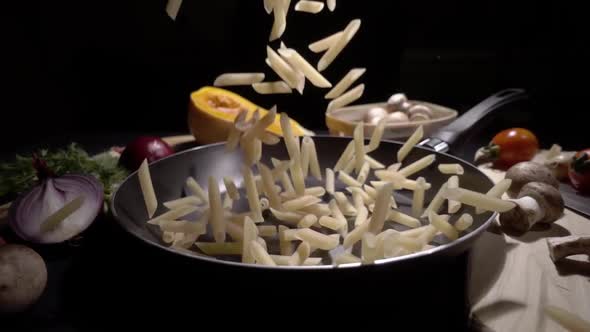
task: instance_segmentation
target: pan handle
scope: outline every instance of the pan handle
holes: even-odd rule
[[[510,103],[527,98],[526,92],[522,89],[505,89],[487,98],[466,112],[450,124],[441,128],[430,135],[430,137],[419,143],[419,145],[429,147],[438,152],[444,152],[448,151],[450,145],[456,141],[462,134],[466,132],[487,115],[491,112],[496,110]]]

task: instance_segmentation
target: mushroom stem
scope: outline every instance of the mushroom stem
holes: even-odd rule
[[[556,262],[568,256],[582,254],[590,255],[590,236],[579,236],[573,235],[571,236],[547,239],[547,243],[549,251],[550,256],[552,261]]]
[[[534,225],[545,217],[545,209],[532,197],[527,196],[517,199],[511,199],[512,202],[516,203],[516,207],[513,209],[503,213],[500,216],[500,222],[504,227],[521,232],[526,232]]]
[[[564,203],[563,198],[559,190],[548,184],[539,182],[532,182],[527,184],[521,189],[517,199],[511,201],[517,204],[515,208],[500,215],[500,224],[509,230],[526,233],[535,223],[553,223],[562,216],[564,209]]]

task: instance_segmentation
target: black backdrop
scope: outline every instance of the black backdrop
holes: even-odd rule
[[[177,21],[173,23],[164,12],[165,0],[64,0],[60,1],[17,1],[17,9],[3,10],[8,15],[3,64],[3,113],[2,150],[7,152],[15,142],[5,140],[17,133],[24,140],[37,141],[64,133],[132,131],[141,132],[186,130],[186,111],[190,92],[211,83],[218,74],[227,71],[264,71],[272,78],[264,63],[265,49],[273,18],[264,13],[262,0],[227,0],[207,1],[185,0]],[[520,125],[539,131],[545,144],[558,140],[574,149],[586,145],[578,132],[585,132],[587,117],[586,89],[588,24],[582,9],[565,0],[556,2],[492,0],[407,1],[341,0],[335,13],[325,11],[319,15],[290,12],[284,42],[302,51],[308,43],[343,28],[353,18],[363,18],[363,24],[356,38],[326,74],[334,82],[352,67],[366,66],[368,71],[363,81],[368,86],[361,102],[379,101],[396,91],[403,91],[413,98],[428,100],[464,110],[497,90],[508,87],[524,87],[534,96],[528,107],[511,110],[497,126]],[[255,94],[248,88],[232,89],[264,106],[275,104],[310,128],[324,128],[325,91],[308,86],[304,96],[263,97]],[[319,57],[303,52],[315,62]]]

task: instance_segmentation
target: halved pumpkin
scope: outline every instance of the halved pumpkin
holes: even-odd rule
[[[196,91],[191,94],[188,121],[190,130],[196,141],[202,144],[208,144],[226,141],[235,118],[241,111],[247,111],[247,119],[251,118],[254,112],[258,109],[262,117],[269,112],[268,111],[237,94],[230,91],[219,88],[206,86]],[[294,135],[299,136],[314,135],[314,133],[306,129],[293,119],[291,119],[291,123]],[[267,131],[281,137],[283,136],[280,124],[280,115],[277,116],[273,124],[267,128]]]

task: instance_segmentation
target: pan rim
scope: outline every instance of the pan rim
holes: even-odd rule
[[[218,259],[187,250],[179,250],[147,239],[133,230],[119,215],[115,206],[115,202],[120,188],[131,178],[137,174],[138,170],[135,170],[126,177],[117,187],[113,193],[109,203],[110,209],[113,217],[117,222],[125,231],[147,244],[153,247],[164,250],[170,253],[192,259],[201,260],[208,263],[225,265],[240,268],[270,270],[323,270],[356,269],[367,267],[385,266],[408,261],[412,259],[419,259],[453,250],[456,247],[460,246],[463,242],[474,241],[479,237],[487,230],[499,214],[494,211],[489,218],[476,229],[454,241],[426,250],[406,255],[395,257],[377,260],[370,264],[358,263],[354,263],[335,265],[291,266],[269,266],[230,261]],[[219,142],[195,147],[179,151],[173,154],[150,163],[150,167],[185,154],[193,153],[200,150],[209,149],[225,145],[225,142]],[[430,148],[422,146],[415,146],[414,148],[428,151],[437,155],[443,155],[467,165],[473,168],[484,176],[493,184],[492,179],[473,164],[460,158],[444,152],[438,152]],[[314,135],[313,138],[332,139],[345,139],[349,140],[353,137],[347,136]],[[380,142],[402,145],[404,142],[388,139],[384,139]]]

